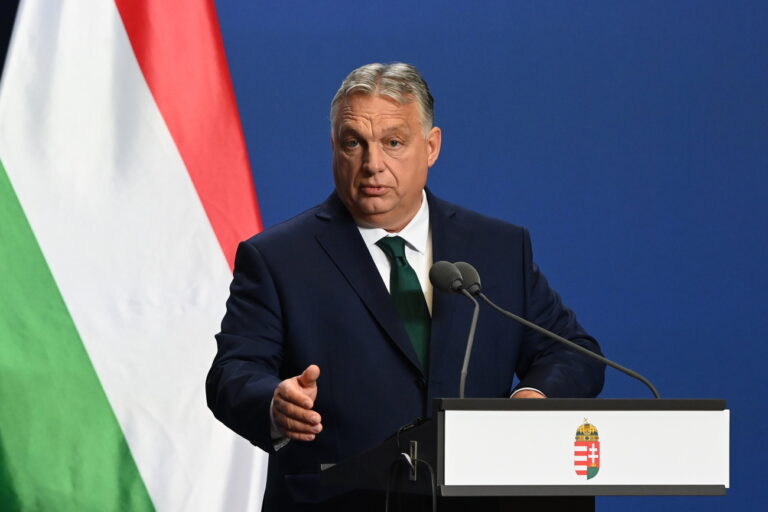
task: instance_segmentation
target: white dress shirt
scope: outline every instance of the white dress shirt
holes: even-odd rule
[[[429,208],[425,192],[422,192],[422,205],[412,220],[400,231],[396,233],[389,232],[382,228],[374,228],[357,226],[378,271],[389,292],[391,264],[387,255],[376,243],[382,238],[389,236],[399,236],[405,240],[405,255],[408,262],[415,272],[419,280],[431,316],[433,288],[429,278],[429,271],[433,262],[431,232],[429,221]]]

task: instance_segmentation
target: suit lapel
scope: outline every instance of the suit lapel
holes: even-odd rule
[[[417,371],[421,371],[417,356],[393,302],[368,251],[352,218],[334,192],[321,206],[316,216],[326,222],[326,226],[317,233],[316,239],[361,300],[379,325]]]

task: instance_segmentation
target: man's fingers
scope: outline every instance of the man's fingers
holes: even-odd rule
[[[319,413],[312,410],[317,392],[316,382],[321,371],[317,365],[309,365],[300,376],[287,379],[281,382],[275,390],[272,407],[273,419],[276,427],[288,438],[303,441],[313,441],[318,433],[322,431],[321,417]]]
[[[281,399],[279,397],[273,402],[277,413],[287,418],[311,425],[315,425],[321,423],[321,418],[320,414],[312,410]]]
[[[298,380],[299,384],[303,387],[308,387],[313,386],[319,377],[320,373],[320,370],[318,366],[313,364],[307,367],[302,374],[298,376]]]
[[[289,438],[290,439],[301,441],[312,441],[317,437],[313,434],[302,434],[298,433],[286,432],[285,436]]]
[[[287,417],[281,417],[280,419],[276,418],[276,421],[286,435],[291,433],[296,434],[310,434],[314,435],[320,433],[323,428],[321,423],[313,424],[309,424]]]
[[[275,407],[274,420],[277,425],[286,436],[293,437],[289,434],[313,435],[322,431],[322,426],[319,414],[312,411],[305,411],[299,409],[298,418],[282,412],[281,408],[276,403]],[[295,413],[296,406],[288,404],[288,409]],[[306,412],[312,413],[311,420],[307,421],[306,416]]]
[[[538,399],[543,399],[547,397],[540,392],[533,390],[522,390],[513,394],[512,398],[517,399],[531,399],[529,398]]]
[[[311,409],[314,405],[313,399],[299,384],[297,378],[284,381],[277,387],[277,396],[284,401],[288,402],[307,409]]]

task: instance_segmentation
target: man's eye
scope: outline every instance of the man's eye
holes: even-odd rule
[[[347,148],[356,148],[359,144],[360,143],[356,140],[354,139],[344,140],[343,145]]]
[[[400,141],[398,140],[393,139],[387,142],[388,146],[393,148],[398,147],[402,145]]]

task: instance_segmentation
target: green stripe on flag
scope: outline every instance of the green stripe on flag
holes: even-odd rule
[[[0,511],[134,511],[153,510],[153,506],[127,444],[76,329],[3,167],[0,161]]]

